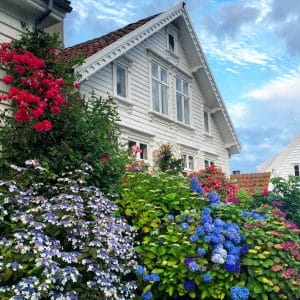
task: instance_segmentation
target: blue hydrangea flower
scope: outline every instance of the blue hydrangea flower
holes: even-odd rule
[[[201,218],[201,219],[203,223],[203,224],[208,223],[212,223],[212,217],[210,215],[204,214],[203,214]]]
[[[193,281],[189,280],[185,280],[184,285],[185,290],[189,291],[193,291],[195,288],[195,283]]]
[[[206,254],[206,250],[203,248],[198,248],[197,250],[197,254],[200,256],[204,256]]]
[[[195,192],[197,192],[198,187],[199,185],[199,181],[197,177],[193,177],[191,181],[191,190]]]
[[[150,276],[150,280],[156,282],[160,281],[160,277],[159,274],[155,273],[151,273]]]
[[[136,273],[138,276],[142,276],[144,273],[144,267],[140,265],[138,265],[136,269]]]
[[[232,287],[230,291],[230,295],[232,300],[248,300],[249,296],[249,290],[245,287],[241,287],[243,288],[236,286]]]
[[[196,188],[196,192],[200,193],[198,194],[200,195],[204,195],[204,190],[202,186],[198,185],[197,190]]]
[[[151,279],[151,278],[150,274],[144,274],[143,277],[143,281],[150,281]]]
[[[189,237],[189,238],[191,242],[195,242],[199,240],[199,236],[196,234],[194,234]]]
[[[144,300],[148,300],[152,299],[153,295],[154,294],[150,291],[146,291],[148,292],[143,292],[142,295],[142,299]]]
[[[205,237],[205,241],[206,243],[210,243],[212,239],[211,236],[212,235],[206,235]]]
[[[210,215],[210,209],[209,208],[205,208],[202,210],[202,214],[205,215]]]
[[[197,226],[196,229],[197,235],[202,236],[206,233],[205,232],[203,226]]]
[[[212,277],[209,273],[205,273],[207,274],[204,274],[203,278],[204,282],[211,282],[212,278]]]
[[[184,221],[181,225],[181,227],[185,230],[187,230],[189,228],[189,224],[185,222]]]
[[[174,220],[174,215],[170,214],[168,216],[168,220],[170,221]]]
[[[199,268],[198,264],[194,261],[193,261],[189,263],[188,266],[189,270],[192,272],[196,272],[200,269]]]

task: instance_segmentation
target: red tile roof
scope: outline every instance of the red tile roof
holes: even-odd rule
[[[268,189],[269,181],[270,181],[271,173],[269,172],[265,172],[263,173],[259,173],[239,174],[234,174],[230,176],[231,181],[236,184],[237,184],[240,189],[244,189],[245,190],[252,195],[257,193],[259,191],[263,191],[264,189]]]
[[[124,27],[112,32],[100,37],[69,47],[64,49],[59,52],[57,57],[58,61],[63,63],[68,61],[74,57],[79,54],[83,54],[85,58],[89,57],[93,55],[99,51],[110,45],[124,36],[128,34],[158,16],[159,14],[154,15],[128,25]]]

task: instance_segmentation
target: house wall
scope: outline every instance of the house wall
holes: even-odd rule
[[[195,156],[195,170],[204,167],[204,159],[208,159],[215,162],[215,164],[229,174],[228,158],[228,154],[220,134],[212,117],[210,125],[210,135],[204,135],[203,112],[204,108],[209,109],[199,87],[190,70],[191,69],[181,41],[180,32],[178,32],[177,49],[177,57],[171,55],[167,50],[168,27],[165,27],[127,52],[125,56],[121,57],[119,60],[129,64],[130,82],[130,97],[128,102],[116,100],[118,104],[118,108],[121,120],[120,124],[123,134],[123,140],[138,138],[142,142],[147,143],[150,151],[149,162],[153,162],[152,153],[163,143],[170,143],[174,145],[174,149],[178,156],[183,152]],[[151,57],[159,63],[168,65],[169,83],[169,116],[165,117],[151,111],[151,78],[149,66]],[[191,111],[191,126],[183,125],[177,122],[176,111],[176,105],[175,76],[178,72],[190,81]],[[83,94],[87,95],[94,91],[96,95],[106,97],[109,95],[113,96],[113,62],[91,76],[81,84],[81,89]]]
[[[297,139],[299,140],[297,144],[283,157],[282,158],[280,162],[272,174],[272,177],[276,177],[279,176],[288,179],[289,174],[290,175],[294,175],[294,166],[295,164],[300,165],[300,137]]]

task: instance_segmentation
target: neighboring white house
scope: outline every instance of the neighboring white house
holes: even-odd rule
[[[23,31],[23,26],[25,25],[30,28],[36,26],[50,33],[59,32],[63,41],[63,20],[66,14],[72,10],[70,6],[70,1],[66,0],[0,0],[0,43],[9,42],[14,39],[17,39]],[[0,94],[1,93],[6,93],[8,89],[7,85],[4,85],[0,79]],[[4,74],[4,70],[0,69],[0,78],[1,80]]]
[[[257,166],[257,172],[271,172],[271,178],[280,176],[287,179],[289,175],[300,176],[300,134],[298,134],[291,142],[282,152]]]
[[[169,143],[173,145],[177,156],[182,156],[185,161],[185,169],[191,170],[214,164],[229,174],[229,157],[240,152],[240,144],[234,128],[207,63],[183,2],[166,12],[144,19],[101,37],[64,49],[60,54],[60,60],[65,61],[80,53],[87,55],[83,64],[74,68],[82,74],[81,90],[83,94],[88,95],[93,91],[99,96],[106,97],[111,96],[116,100],[121,121],[119,123],[122,133],[122,140],[130,145],[139,145],[143,152],[137,157],[153,164],[153,152],[163,143]]]

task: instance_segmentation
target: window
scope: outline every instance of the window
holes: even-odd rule
[[[131,152],[131,153],[135,152],[132,150],[135,150],[136,154],[136,158],[139,159],[143,160],[147,160],[148,158],[147,144],[142,143],[130,140],[129,142],[128,140],[128,145],[129,149]],[[136,148],[134,147],[135,145],[136,147]]]
[[[175,53],[175,40],[173,35],[172,34],[168,34],[168,39],[169,51],[172,51],[170,52]]]
[[[214,166],[215,165],[213,161],[205,160],[204,159],[204,164],[205,168],[208,168],[210,166]]]
[[[205,133],[209,133],[209,117],[208,112],[204,111],[204,131]]]
[[[177,120],[186,124],[190,124],[189,99],[189,83],[177,77],[176,78],[176,98],[177,116]]]
[[[194,157],[192,155],[182,154],[182,163],[183,169],[187,169],[192,170],[194,169]]]
[[[300,176],[300,174],[299,165],[294,165],[294,175],[296,176]]]
[[[162,114],[167,115],[168,115],[168,73],[166,69],[157,64],[152,62],[151,65],[152,87],[152,106],[153,110]]]
[[[128,83],[127,76],[127,68],[119,64],[114,64],[113,74],[114,78],[114,95],[117,97],[122,98],[124,99],[128,97],[128,91],[127,84]]]

